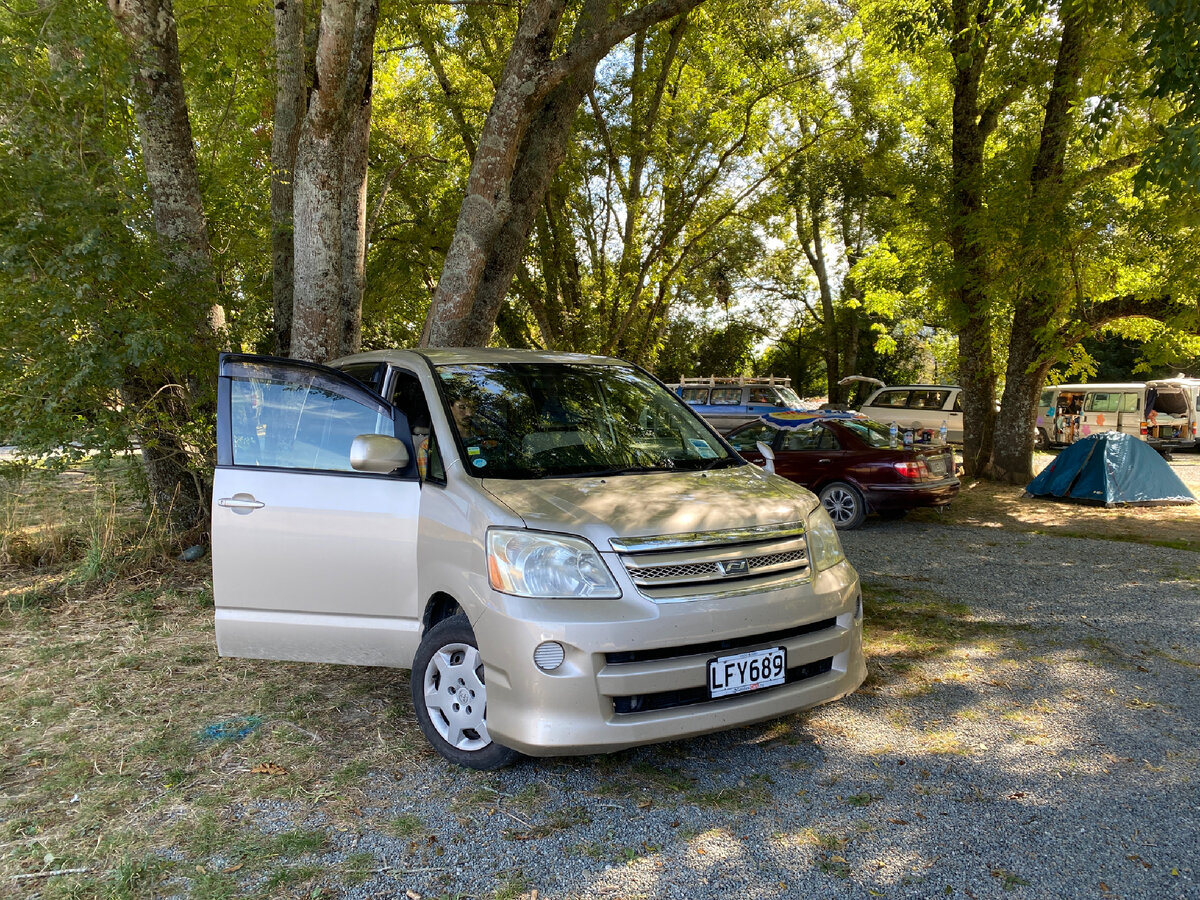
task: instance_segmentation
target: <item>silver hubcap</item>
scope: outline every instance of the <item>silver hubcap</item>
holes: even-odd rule
[[[857,500],[847,489],[837,488],[826,493],[822,499],[823,504],[835,525],[843,525],[853,520],[857,511]]]
[[[483,679],[483,665],[477,649],[465,643],[452,643],[441,647],[432,657],[424,674],[424,694],[425,704],[434,727],[443,739],[458,750],[471,751],[486,748],[491,742],[485,725],[486,695]]]

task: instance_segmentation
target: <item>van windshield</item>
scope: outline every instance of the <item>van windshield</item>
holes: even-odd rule
[[[742,464],[678,399],[637,369],[606,365],[547,363],[455,364],[436,367],[467,470],[480,477],[524,479],[531,478],[614,475],[653,471],[702,470]]]

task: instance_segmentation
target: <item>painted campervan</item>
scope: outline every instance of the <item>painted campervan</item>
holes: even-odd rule
[[[1138,437],[1160,452],[1167,453],[1175,449],[1195,446],[1197,434],[1197,401],[1200,394],[1200,380],[1180,375],[1174,378],[1142,382],[1053,385],[1044,389],[1039,400],[1036,422],[1038,443],[1042,446],[1063,446],[1096,433],[1114,431]]]

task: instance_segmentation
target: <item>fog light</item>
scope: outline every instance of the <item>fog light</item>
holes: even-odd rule
[[[564,662],[565,652],[561,644],[552,641],[540,644],[536,649],[534,655],[534,661],[538,668],[544,671],[552,671],[556,669]]]

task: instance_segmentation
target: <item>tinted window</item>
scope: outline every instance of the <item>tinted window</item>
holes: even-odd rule
[[[912,408],[941,410],[949,394],[948,390],[913,390],[909,398],[908,407]]]
[[[684,388],[681,392],[682,397],[688,404],[706,404],[708,396],[708,388]]]
[[[761,387],[752,387],[749,391],[749,403],[761,403],[765,404],[778,405],[779,401],[774,389]]]
[[[842,422],[841,425],[847,429],[869,446],[878,448],[891,447],[890,427],[871,420],[856,419]]]
[[[742,391],[740,387],[734,387],[730,388],[716,388],[711,391],[710,402],[713,405],[739,405],[741,402],[741,397]]]
[[[785,433],[781,450],[792,451],[833,450],[839,448],[838,442],[830,430],[818,423],[814,424]]]
[[[907,404],[909,395],[909,391],[884,391],[873,400],[871,405],[877,407],[904,408]]]
[[[776,429],[764,423],[752,423],[736,430],[727,437],[729,441],[738,451],[756,451],[756,444],[759,440],[771,446],[776,434]]]

